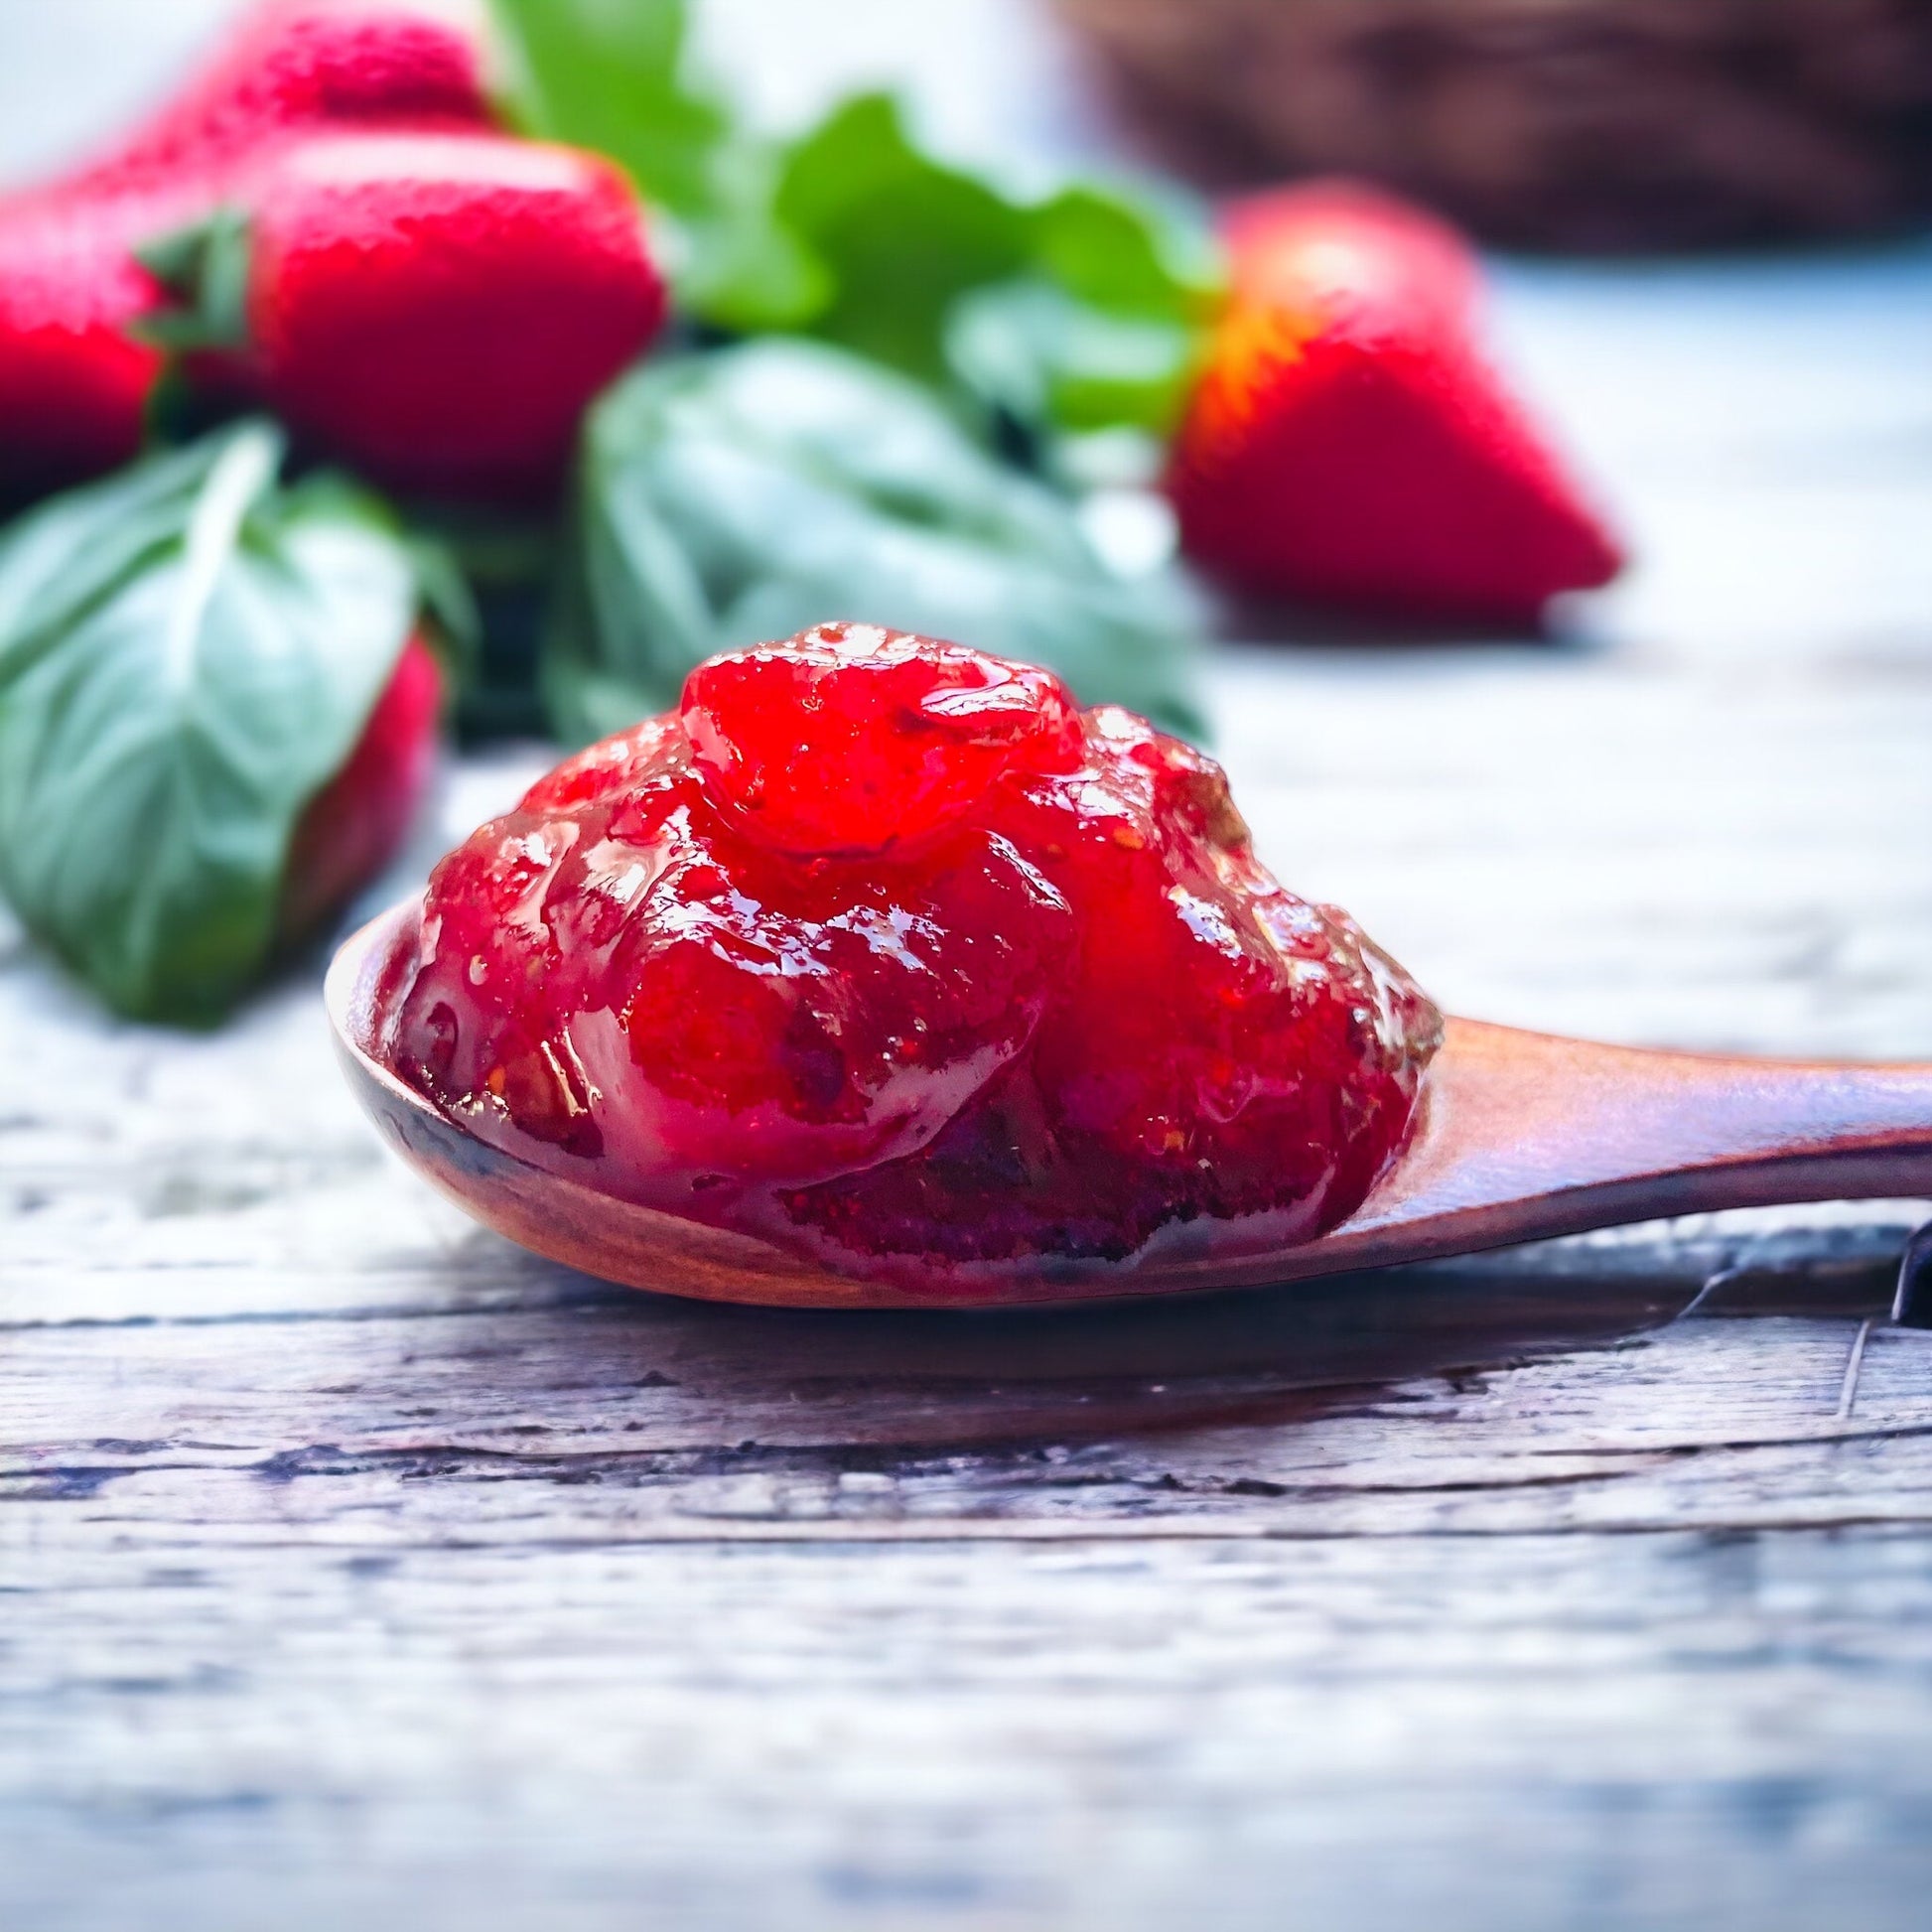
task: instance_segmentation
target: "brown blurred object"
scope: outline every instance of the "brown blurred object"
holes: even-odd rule
[[[1100,54],[1131,120],[1193,175],[1223,185],[1314,170],[1359,174],[1426,201],[1497,243],[1585,251],[1678,248],[1879,229],[1932,215],[1932,0],[1053,0]]]

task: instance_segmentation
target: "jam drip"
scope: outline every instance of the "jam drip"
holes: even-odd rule
[[[1341,913],[1295,898],[1258,865],[1217,764],[1115,707],[1082,712],[1050,674],[908,634],[831,624],[792,640],[715,658],[692,674],[681,708],[571,759],[442,863],[431,882],[415,959],[389,1017],[388,1055],[398,1072],[485,1141],[608,1192],[820,1253],[833,1266],[938,1267],[1131,1256],[1152,1241],[1266,1220],[1271,1240],[1314,1237],[1352,1213],[1402,1142],[1442,1022],[1416,986]]]

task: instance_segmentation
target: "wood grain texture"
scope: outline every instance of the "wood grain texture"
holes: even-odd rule
[[[312,961],[218,1035],[186,1039],[106,1023],[0,922],[0,1924],[9,1932],[339,1932],[342,1927],[1035,1932],[1441,1926],[1447,1932],[1917,1932],[1932,1882],[1932,1342],[1883,1321],[1899,1248],[1924,1202],[1700,1217],[1426,1270],[1191,1304],[951,1320],[707,1309],[600,1289],[476,1230],[385,1158],[332,1069]],[[1349,905],[1455,1012],[1598,1039],[1796,1056],[1932,1057],[1932,248],[1830,261],[1500,271],[1495,323],[1512,365],[1624,519],[1641,566],[1557,645],[1354,643],[1315,628],[1218,654],[1209,687],[1221,747],[1264,855],[1296,889]],[[943,15],[952,47],[928,90],[940,126],[1001,154],[1039,151],[1043,70],[1013,7],[990,36],[970,5],[725,3],[763,91],[795,108],[799,74],[869,71]],[[0,9],[0,145],[62,81],[20,50],[92,36],[128,59],[180,12],[133,0],[71,0],[23,40]],[[516,793],[528,755],[466,767],[413,866]]]
[[[1695,1287],[1605,1263],[1482,1284],[1436,1275],[1313,1286],[1292,1318],[1280,1297],[954,1322],[708,1308],[605,1290],[473,1238],[463,1302],[428,1255],[359,1260],[352,1306],[329,1269],[289,1267],[277,1309],[236,1311],[217,1269],[180,1267],[137,1286],[112,1266],[24,1282],[7,1331],[6,1618],[0,1653],[0,1887],[9,1922],[46,1929],[290,1924],[1084,1927],[1402,1925],[1831,1926],[1849,1896],[1868,1926],[1916,1926],[1932,1812],[1919,1744],[1932,1696],[1932,1341],[1875,1329],[1853,1404],[1840,1413],[1855,1316],[1882,1306],[1888,1243],[1858,1227],[1822,1262],[1712,1229],[1700,1257],[1741,1263],[1729,1310],[1659,1326]]]

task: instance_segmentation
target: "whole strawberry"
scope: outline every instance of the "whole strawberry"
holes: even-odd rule
[[[1370,185],[1339,178],[1321,178],[1237,198],[1221,209],[1219,227],[1228,252],[1230,286],[1237,299],[1261,303],[1300,303],[1320,292],[1339,299],[1364,291],[1433,306],[1446,321],[1470,321],[1477,306],[1481,274],[1473,252],[1456,229],[1427,211]]]
[[[135,338],[132,325],[160,300],[160,289],[131,253],[132,242],[156,222],[181,216],[178,202],[159,208],[152,198],[125,198],[106,204],[36,209],[0,219],[0,511],[132,461],[141,446],[145,405],[163,362],[159,350]]]
[[[53,187],[54,194],[98,197],[190,177],[222,179],[272,145],[307,132],[341,126],[480,128],[492,124],[475,44],[453,26],[405,0],[272,0],[248,14],[207,64],[131,135]]]
[[[270,162],[252,186],[245,229],[202,252],[196,272],[203,297],[214,286],[245,290],[240,317],[210,317],[216,343],[223,323],[241,325],[240,350],[263,401],[320,447],[396,487],[469,497],[513,498],[555,483],[586,406],[649,342],[664,316],[664,291],[645,244],[640,210],[622,174],[589,153],[489,136],[363,134],[305,141]],[[244,248],[245,265],[218,262],[221,249]]]
[[[1231,225],[1233,293],[1172,456],[1168,483],[1187,554],[1243,592],[1451,621],[1533,626],[1552,596],[1604,585],[1621,569],[1619,549],[1481,350],[1473,333],[1474,264],[1449,229],[1387,198],[1328,186],[1243,206]]]
[[[0,203],[0,511],[126,463],[142,445],[145,411],[163,360],[134,328],[161,301],[161,291],[135,257],[136,246],[196,219],[235,193],[266,152],[329,125],[480,128],[489,121],[474,47],[462,33],[396,0],[284,0],[252,14],[213,61],[129,140],[75,173]]]

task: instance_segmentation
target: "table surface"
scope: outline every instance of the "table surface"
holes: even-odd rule
[[[0,927],[0,1917],[19,1932],[286,1928],[1317,1927],[1922,1927],[1932,1858],[1932,1339],[1882,1318],[1912,1203],[1805,1208],[1640,1229],[1436,1269],[1177,1306],[967,1318],[817,1316],[699,1308],[610,1290],[527,1257],[465,1222],[388,1163],[330,1068],[313,963],[205,1039],[112,1025]],[[1609,1037],[1797,1053],[1932,1056],[1932,246],[1674,268],[1498,267],[1498,346],[1616,506],[1642,562],[1552,645],[1296,637],[1220,648],[1210,676],[1219,743],[1264,854],[1297,889],[1345,902],[1458,1012]],[[801,8],[733,0],[719,9],[770,100],[865,65],[905,68],[959,140],[1040,153],[1061,69],[1013,6]],[[218,10],[0,0],[0,166],[51,158]],[[513,792],[531,757],[507,752],[459,772],[415,864]],[[111,31],[121,62],[75,65]]]

